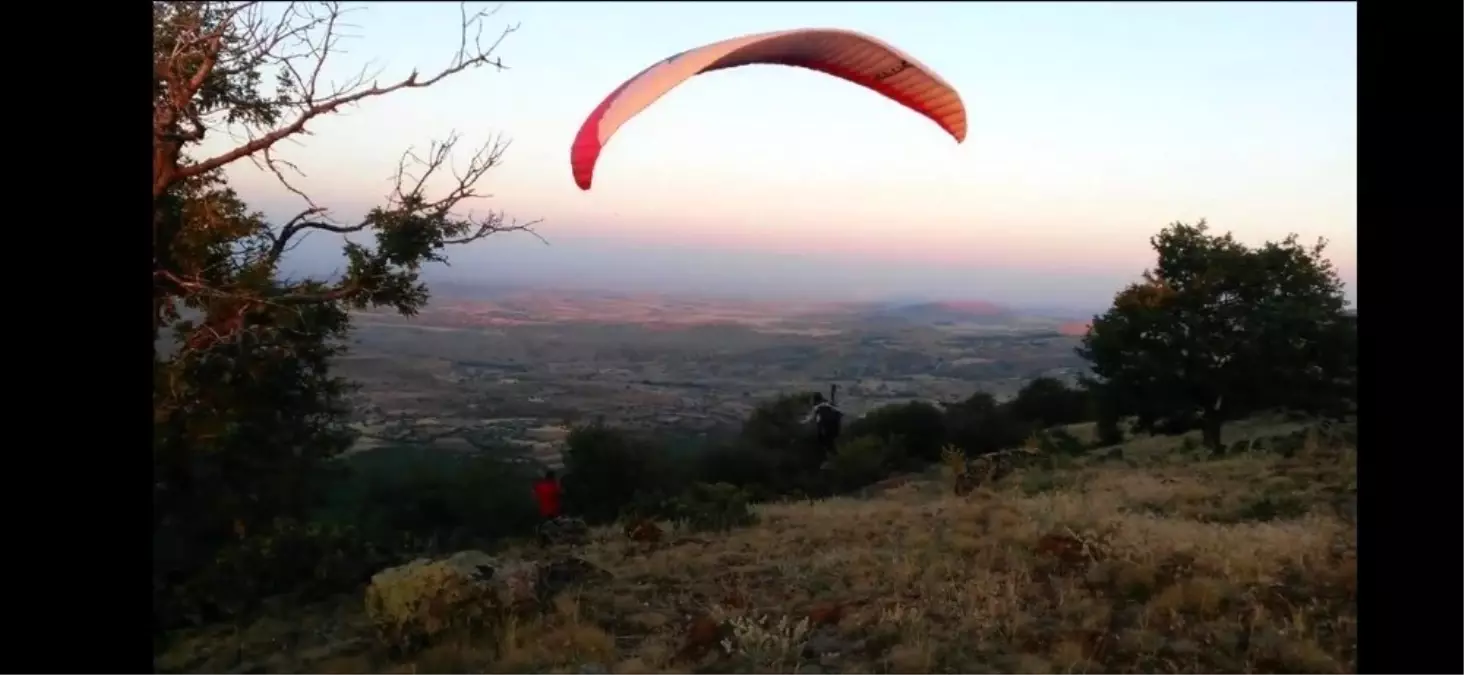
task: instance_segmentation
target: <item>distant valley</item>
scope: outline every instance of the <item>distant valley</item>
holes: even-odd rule
[[[356,403],[361,450],[387,443],[424,443],[449,448],[518,446],[530,457],[553,465],[568,424],[599,418],[621,426],[680,430],[691,436],[736,427],[758,401],[784,393],[840,387],[840,405],[856,415],[874,406],[910,400],[957,401],[981,389],[1005,397],[1033,376],[1073,377],[1083,365],[1075,353],[1075,318],[1034,316],[986,302],[834,303],[739,300],[662,295],[521,289],[438,288],[432,305],[410,320],[390,312],[359,312],[350,354],[340,360],[341,373],[362,384]]]

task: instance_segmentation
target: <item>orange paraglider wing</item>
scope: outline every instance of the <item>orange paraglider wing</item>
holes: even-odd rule
[[[835,29],[798,29],[733,38],[679,53],[647,68],[618,87],[592,111],[579,130],[571,150],[571,166],[576,184],[583,190],[590,189],[595,165],[605,144],[620,126],[687,79],[702,73],[753,64],[767,64],[799,67],[819,71],[871,89],[931,119],[959,142],[964,140],[967,129],[966,111],[958,92],[937,74],[907,54],[875,38],[851,31]]]

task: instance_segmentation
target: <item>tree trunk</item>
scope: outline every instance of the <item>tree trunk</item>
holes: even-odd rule
[[[1214,454],[1221,454],[1225,451],[1221,441],[1221,431],[1224,420],[1219,414],[1209,414],[1204,416],[1201,421],[1202,437],[1202,444]]]

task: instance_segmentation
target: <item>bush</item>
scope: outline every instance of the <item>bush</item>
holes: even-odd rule
[[[663,448],[641,437],[597,423],[575,429],[569,434],[565,456],[564,496],[566,511],[579,515],[589,522],[600,523],[612,521],[639,499],[663,499],[680,491],[680,487],[687,484],[687,465],[674,460]]]
[[[1087,392],[1069,387],[1061,381],[1050,377],[1038,377],[1026,384],[1006,406],[1015,417],[1042,427],[1047,427],[1085,422],[1093,409]]]
[[[1093,443],[1094,447],[1106,447],[1120,445],[1125,442],[1126,436],[1117,418],[1105,415],[1098,419],[1095,427],[1096,439]]]
[[[839,490],[852,490],[883,479],[899,468],[906,456],[899,437],[888,440],[873,436],[863,436],[840,444],[828,466],[829,474],[835,488]]]
[[[945,412],[947,428],[950,442],[962,448],[971,455],[979,455],[1019,446],[1031,431],[1031,426],[1014,417],[1005,407],[997,404],[992,395],[982,392],[973,395],[963,402],[948,405]]]
[[[268,531],[246,536],[220,550],[213,562],[181,584],[154,584],[155,617],[165,626],[207,622],[239,616],[255,609],[266,598],[289,594],[307,602],[356,588],[377,571],[402,559],[406,541],[374,542],[360,536],[353,527],[280,519]]]
[[[784,454],[800,454],[812,444],[812,428],[800,423],[810,409],[813,393],[805,393],[785,396],[759,404],[744,422],[739,434],[742,441],[749,446],[772,450],[784,451]]]
[[[530,534],[539,521],[530,486],[537,470],[480,453],[461,453],[423,447],[393,447],[367,451],[344,460],[345,473],[333,487],[320,518],[328,522],[353,524],[362,535],[373,540],[386,540],[408,535],[422,548],[434,551],[451,551],[482,546],[504,537]]]
[[[690,530],[695,532],[724,531],[753,524],[757,519],[749,508],[750,502],[748,494],[735,486],[724,483],[709,484],[705,483],[696,483],[670,503],[670,511],[677,520],[683,521]]]
[[[850,424],[846,434],[851,437],[875,436],[887,442],[897,437],[903,438],[903,446],[911,457],[927,461],[939,460],[941,446],[946,442],[946,418],[940,409],[928,403],[916,401],[898,405],[890,405],[876,408]]]
[[[701,482],[712,483],[726,483],[746,489],[754,493],[776,492],[784,477],[780,471],[782,463],[777,452],[750,445],[729,443],[706,450],[697,457],[696,475]]]
[[[1065,429],[1061,427],[1034,432],[1029,446],[1044,453],[1068,456],[1082,454],[1087,448],[1083,442]]]

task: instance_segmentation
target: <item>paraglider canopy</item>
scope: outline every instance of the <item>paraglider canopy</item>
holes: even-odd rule
[[[966,112],[959,93],[940,76],[908,54],[873,37],[842,29],[798,29],[738,37],[680,52],[646,68],[611,92],[587,117],[576,136],[571,151],[571,166],[576,184],[585,191],[591,187],[594,169],[603,147],[619,127],[679,84],[701,73],[754,64],[782,65],[811,69],[861,85],[903,105],[935,122],[960,143],[967,133]]]

